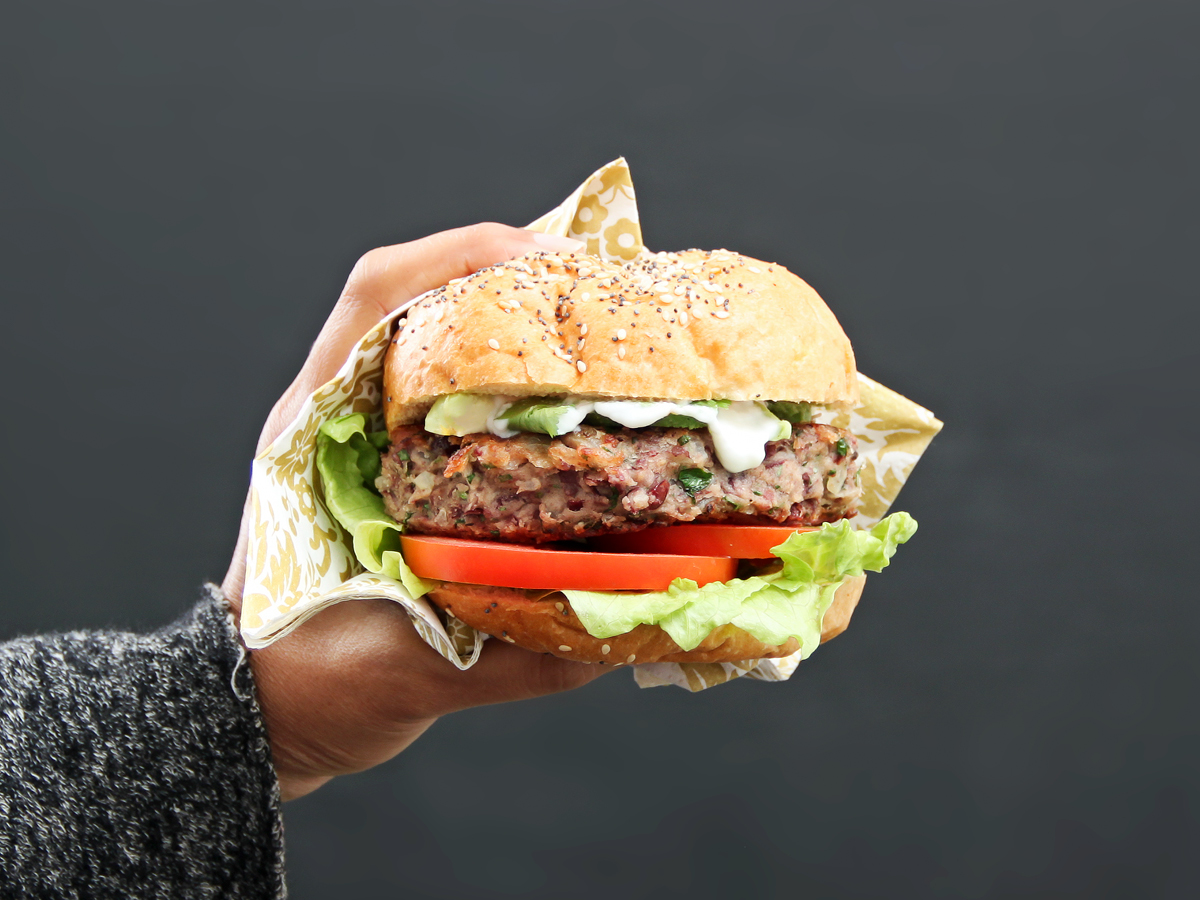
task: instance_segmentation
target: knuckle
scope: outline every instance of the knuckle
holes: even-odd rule
[[[387,270],[388,248],[379,247],[368,251],[359,257],[351,271],[339,301],[339,305],[344,306],[357,307],[372,301],[377,292],[376,290]]]
[[[357,261],[352,269],[351,280],[364,284],[369,283],[378,275],[381,267],[381,259],[383,248],[375,248],[364,253]]]

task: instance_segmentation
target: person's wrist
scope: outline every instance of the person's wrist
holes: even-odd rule
[[[305,794],[334,777],[363,770],[390,759],[418,739],[445,709],[436,699],[444,692],[443,676],[457,671],[419,638],[406,612],[391,600],[350,601],[327,608],[283,640],[250,656],[259,702],[284,796],[289,799]]]
[[[273,671],[271,654],[260,651],[250,651],[250,664],[254,674],[259,706],[271,751],[272,762],[280,787],[281,798],[285,802],[306,795],[332,779],[336,774],[327,761],[318,758],[307,748],[306,731],[311,731],[311,725],[297,720],[288,695],[288,685],[279,683],[278,675]]]

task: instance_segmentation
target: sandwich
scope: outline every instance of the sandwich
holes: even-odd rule
[[[812,288],[783,267],[726,251],[643,254],[623,265],[584,255],[535,253],[478,271],[424,296],[396,322],[384,366],[381,418],[356,413],[323,425],[317,458],[325,504],[351,536],[363,567],[398,578],[407,589],[481,632],[533,650],[592,663],[730,662],[808,653],[844,628],[862,589],[864,570],[879,571],[916,528],[910,516],[898,512],[868,531],[851,528],[861,490],[856,437],[821,420],[856,403],[858,385],[853,349],[833,314]]]

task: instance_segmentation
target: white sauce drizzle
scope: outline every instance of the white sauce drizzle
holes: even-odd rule
[[[733,401],[728,406],[716,407],[686,402],[625,400],[593,401],[564,397],[561,404],[572,408],[559,419],[559,434],[577,430],[585,417],[593,411],[626,427],[642,429],[671,414],[685,415],[706,424],[712,437],[716,456],[726,470],[736,473],[761,465],[765,458],[765,444],[790,433],[790,427],[775,416],[761,403],[753,401]],[[460,436],[485,431],[502,438],[511,438],[521,432],[509,427],[504,414],[515,401],[513,397],[478,395],[477,403],[463,404],[451,423],[440,422],[442,430],[429,428],[430,422],[426,421],[427,430]]]

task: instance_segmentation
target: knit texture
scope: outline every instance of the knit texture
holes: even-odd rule
[[[0,898],[276,898],[285,896],[279,790],[245,652],[220,591],[210,585],[203,600],[175,624],[148,635],[103,631],[22,638],[0,645]]]

